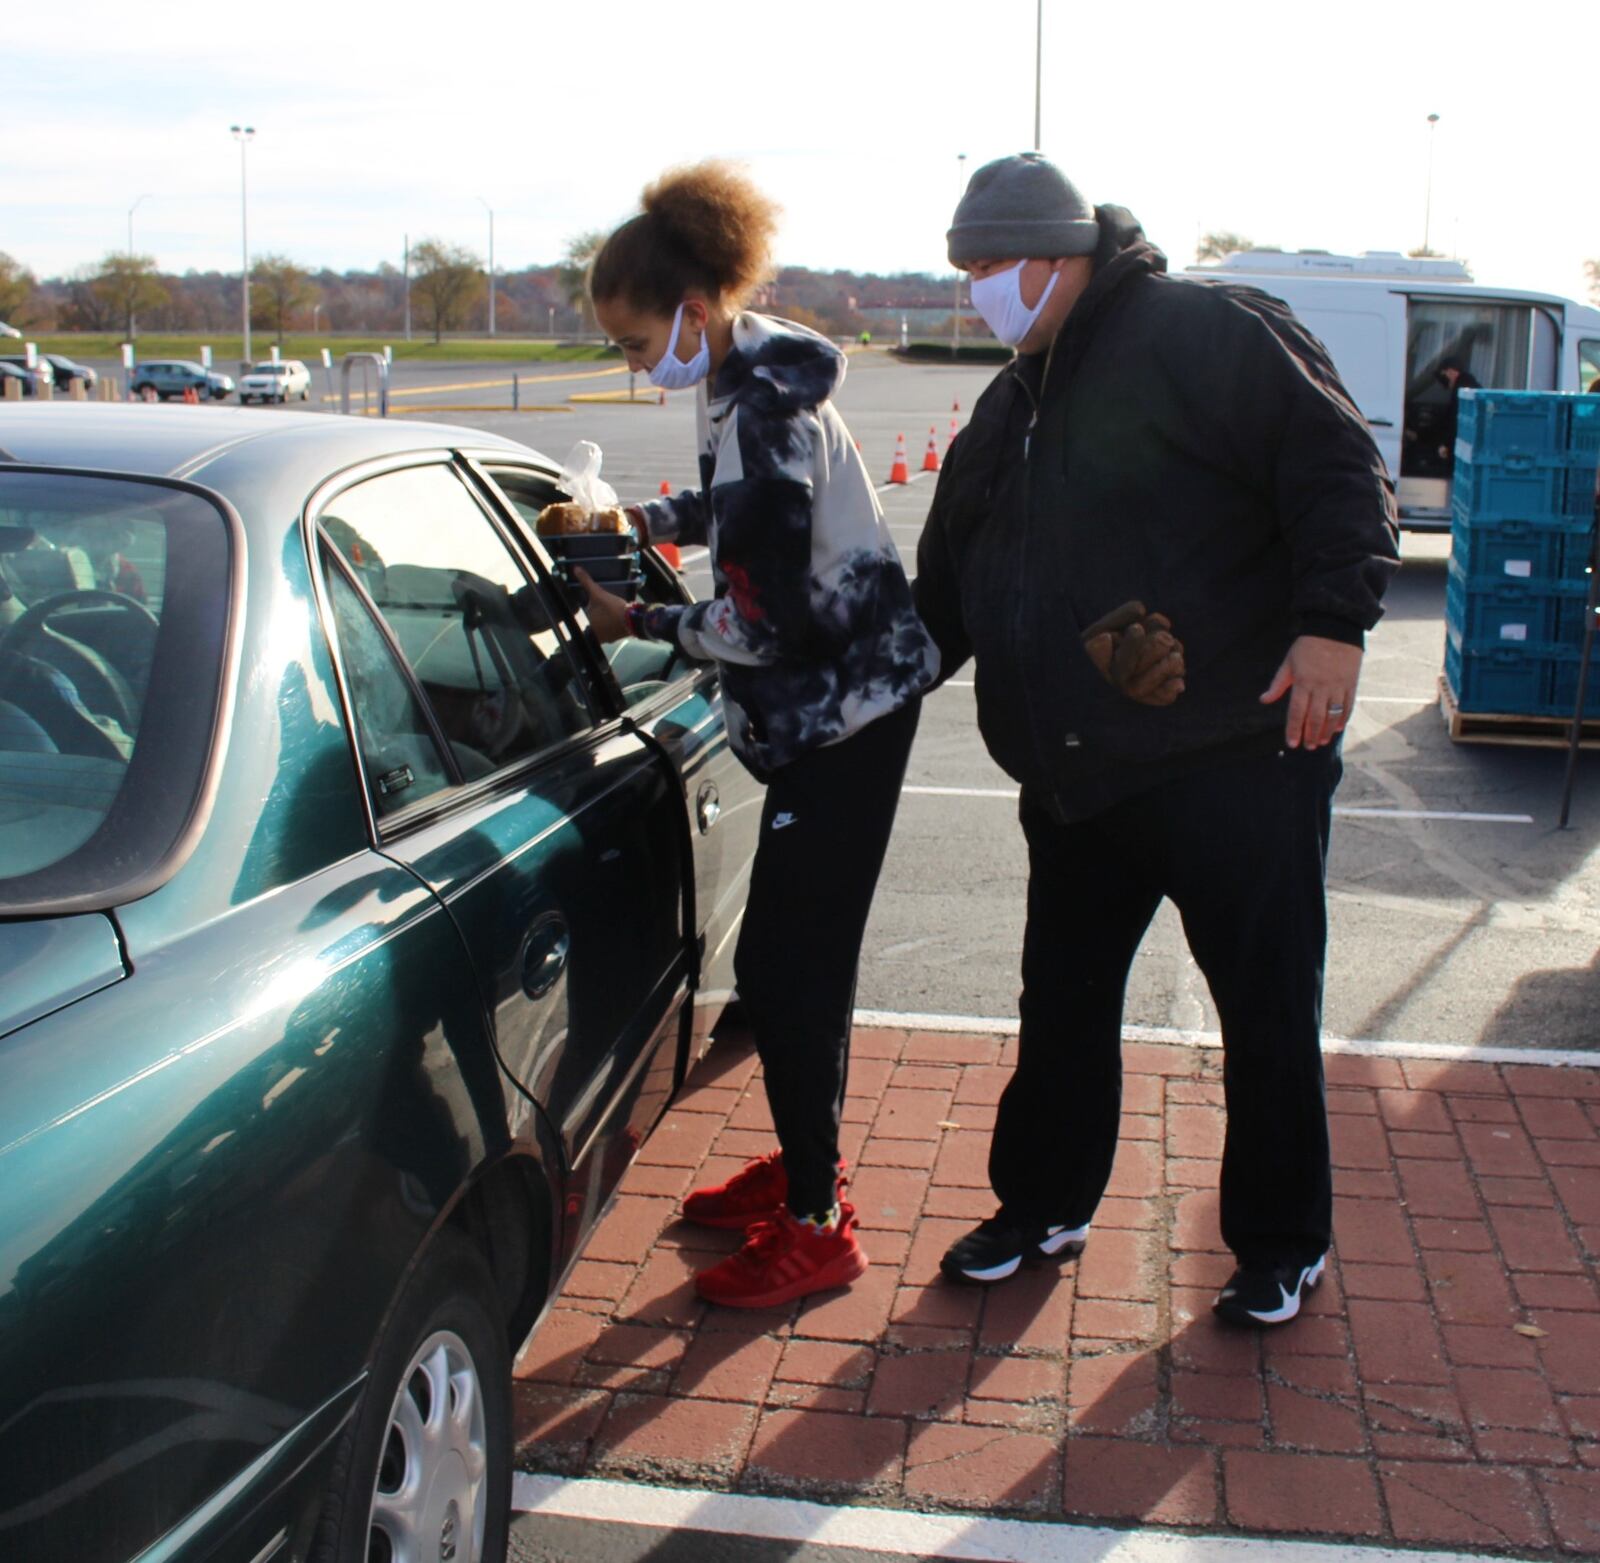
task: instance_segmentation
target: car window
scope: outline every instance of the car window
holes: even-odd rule
[[[451,786],[452,776],[408,675],[373,617],[371,609],[330,550],[324,549],[324,566],[338,643],[369,792],[375,814],[380,817],[414,804]]]
[[[591,714],[573,656],[554,628],[542,598],[488,517],[452,469],[442,464],[415,467],[369,479],[335,496],[318,517],[322,534],[339,552],[371,600],[415,677],[465,779],[522,761],[588,727]]]
[[[0,470],[0,912],[114,892],[160,864],[183,828],[207,765],[222,669],[229,594],[227,521],[200,496],[159,484]]]
[[[1590,393],[1600,393],[1600,340],[1584,339],[1578,342],[1579,376],[1579,390]]]
[[[625,701],[630,707],[650,700],[673,680],[695,676],[696,669],[665,642],[631,638],[605,644],[600,648],[611,667]],[[542,508],[561,496],[549,478],[526,469],[490,467],[490,475],[532,531]],[[653,568],[646,568],[638,591],[639,601],[669,604],[690,600],[680,581],[668,578]],[[580,625],[587,625],[586,615],[573,595],[571,606]]]

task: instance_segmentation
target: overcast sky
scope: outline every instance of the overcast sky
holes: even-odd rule
[[[403,236],[437,235],[486,251],[488,219],[478,197],[494,206],[498,269],[556,260],[570,235],[627,217],[641,185],[664,165],[711,154],[741,158],[786,208],[779,259],[824,268],[940,270],[959,169],[1032,144],[1034,0],[803,0],[791,5],[621,0],[558,7],[476,0],[426,5],[228,6],[179,0],[8,6],[6,134],[0,140],[0,245],[42,275],[61,273],[127,244],[127,207],[148,191],[135,216],[135,247],[174,270],[239,266],[239,157],[230,122],[257,127],[249,155],[251,249],[340,268],[400,262]],[[1600,255],[1595,138],[1595,0],[1526,0],[1517,7],[1355,0],[1339,5],[1250,0],[1075,4],[1045,0],[1043,146],[1094,200],[1128,205],[1178,265],[1190,262],[1198,231],[1223,227],[1287,247],[1406,249],[1422,241],[1430,111],[1439,114],[1431,223],[1434,247],[1469,258],[1480,280],[1584,297],[1583,257]]]

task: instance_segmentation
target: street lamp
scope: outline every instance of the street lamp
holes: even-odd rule
[[[548,319],[548,333],[553,340],[555,333],[554,323],[555,313],[555,305],[547,305]]]
[[[1041,124],[1042,84],[1042,30],[1043,0],[1036,0],[1036,68],[1035,91],[1034,151],[1042,150]]]
[[[1431,199],[1433,175],[1436,127],[1441,115],[1431,112],[1427,117],[1429,128],[1427,177],[1425,201],[1425,224],[1423,248],[1425,252],[1430,249],[1431,219]]]
[[[481,195],[477,197],[488,213],[489,222],[488,271],[489,295],[488,318],[488,333],[492,338],[496,332],[495,301],[494,232],[494,211]]]
[[[252,362],[250,294],[250,267],[248,241],[247,204],[246,149],[256,133],[254,127],[235,124],[230,127],[230,132],[240,145],[241,165],[241,204],[243,315],[243,358],[246,363]]]
[[[320,301],[313,304],[313,335],[317,335],[319,328],[319,316],[324,306]]]
[[[133,220],[134,213],[144,200],[152,198],[150,192],[140,195],[128,209],[127,214],[128,236],[127,252],[131,267],[134,255]],[[129,319],[129,333],[130,339],[136,338],[136,319],[130,310]],[[132,279],[130,275],[130,288]]]
[[[961,322],[962,273],[959,266],[956,270],[954,309],[953,344],[953,357],[959,357]],[[957,198],[958,204],[965,192],[965,180],[964,171],[966,154],[958,154],[958,187]]]

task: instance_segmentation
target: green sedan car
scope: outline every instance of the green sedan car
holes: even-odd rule
[[[531,518],[560,491],[554,466],[524,446],[466,429],[295,414],[267,421],[222,408],[156,422],[138,407],[35,405],[0,413],[0,1558],[44,1562],[498,1560],[506,1546],[511,1468],[510,1363],[726,1003],[761,795],[728,747],[715,673],[651,642],[599,647],[536,538]],[[647,552],[645,596],[686,601],[680,577]]]

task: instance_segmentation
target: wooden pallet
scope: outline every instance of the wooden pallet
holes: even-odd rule
[[[1454,743],[1487,743],[1523,747],[1566,748],[1570,743],[1570,718],[1494,713],[1462,713],[1446,679],[1441,675],[1438,682],[1441,710]],[[1582,724],[1581,749],[1600,749],[1600,718],[1588,718]],[[1600,669],[1591,670],[1591,681],[1600,675]]]

